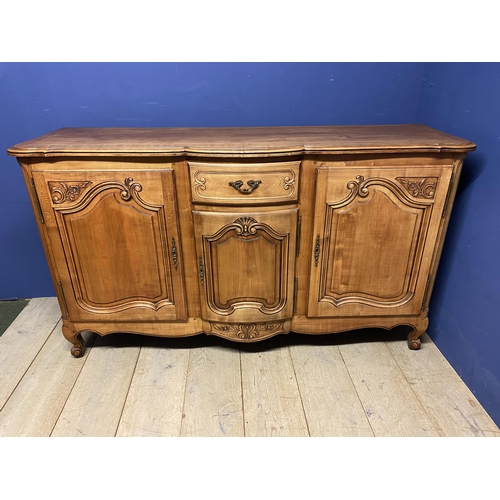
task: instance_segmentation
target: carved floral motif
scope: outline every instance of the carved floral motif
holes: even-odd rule
[[[257,323],[223,324],[210,322],[211,332],[224,337],[231,337],[243,340],[251,340],[259,338],[263,338],[280,332],[284,332],[284,321],[279,322]]]
[[[398,196],[400,200],[409,199],[403,189],[397,184],[391,180],[386,178],[372,177],[365,180],[364,176],[358,175],[356,179],[348,182],[346,187],[351,191],[348,196],[335,205],[338,207],[344,206],[352,201],[358,196],[364,198],[368,197],[369,193],[369,187],[374,186],[383,186],[389,189]],[[428,200],[434,198],[438,179],[437,177],[418,178],[416,177],[398,177],[396,179],[406,190],[410,195],[416,198],[422,198]],[[420,204],[424,204],[424,202],[414,202]]]
[[[74,202],[78,200],[84,192],[86,188],[93,183],[90,181],[49,181],[48,184],[52,200],[54,204],[61,204],[67,202]],[[142,191],[142,185],[138,183],[134,183],[133,178],[129,177],[125,179],[123,184],[110,183],[115,187],[119,187],[121,190],[121,198],[126,201],[130,200],[134,194],[136,194]]]
[[[438,181],[437,177],[420,178],[416,177],[399,177],[395,179],[400,182],[412,196],[417,198],[432,199],[434,198]]]
[[[93,183],[90,181],[62,181],[58,182],[54,181],[49,181],[48,184],[53,203],[58,204],[77,201],[85,189],[87,187]]]

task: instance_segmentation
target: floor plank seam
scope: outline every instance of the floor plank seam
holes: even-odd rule
[[[182,437],[183,426],[185,418],[185,412],[186,396],[188,381],[190,367],[191,363],[192,353],[193,352],[192,347],[189,351],[188,359],[186,365],[186,374],[185,379],[183,399],[181,413],[181,417],[179,429],[179,437]]]
[[[406,381],[414,395],[416,399],[426,415],[428,416],[430,422],[440,437],[444,437],[445,434],[433,415],[428,411],[426,406],[419,395],[417,391],[415,391],[414,385],[406,375],[399,362],[397,358],[389,347],[387,342],[383,342],[386,346],[388,351],[394,360],[396,365]],[[412,351],[413,353],[418,355],[420,353],[417,351]]]
[[[274,379],[265,376],[260,386],[274,406],[274,412],[269,415],[252,404],[254,395],[258,395],[259,385],[252,387],[250,377],[258,359],[243,347],[229,357],[211,352],[211,346],[203,346],[210,361],[211,382],[202,386],[210,391],[226,378],[223,368],[227,361],[231,360],[231,385],[216,394],[226,399],[214,403],[225,410],[228,396],[230,403],[240,407],[229,423],[239,436],[250,437],[255,425],[266,427],[272,417],[283,426],[277,432],[292,433],[306,437],[327,437],[364,435],[374,437],[392,436],[435,435],[441,437],[500,437],[500,430],[432,340],[424,338],[421,351],[408,351],[405,341],[384,340],[356,346],[342,344],[326,350],[322,347],[287,344],[288,356],[284,352],[267,360],[260,368],[278,373]],[[76,408],[75,398],[82,402],[89,398],[90,379],[100,383],[93,370],[104,370],[113,380],[114,361],[98,363],[100,344],[94,346],[101,336],[90,332],[83,332],[87,349],[83,359],[74,360],[62,335],[59,342],[61,319],[53,307],[43,315],[43,329],[39,320],[41,302],[25,322],[12,329],[9,341],[13,370],[3,393],[5,401],[0,410],[2,428],[20,436],[26,434],[50,437],[72,433],[66,416]],[[128,375],[120,378],[119,395],[108,404],[107,399],[80,413],[81,421],[91,421],[95,432],[117,437],[126,434],[128,411],[132,409],[139,418],[148,421],[150,410],[155,409],[153,420],[169,415],[168,436],[202,436],[198,429],[209,429],[209,410],[214,407],[212,396],[194,400],[187,391],[194,390],[200,396],[198,382],[204,384],[204,378],[195,377],[199,350],[195,347],[182,347],[182,363],[175,375],[175,406],[171,405],[173,398],[169,392],[163,391],[165,399],[159,401],[154,392],[147,391],[137,400],[136,391],[142,391],[152,379],[141,375],[142,362],[149,356],[147,337],[142,336],[135,349],[119,360],[117,367]],[[52,354],[68,368],[54,374]],[[105,426],[93,416],[96,409],[103,415],[110,415]],[[161,385],[174,380],[162,370],[162,377],[155,376]],[[145,426],[143,432],[138,426],[136,436],[144,436],[155,431]],[[375,375],[376,383],[365,385],[367,374]],[[119,349],[121,343],[105,342],[109,349]],[[26,340],[33,340],[30,352],[23,351]],[[167,435],[166,427],[155,427],[159,436]],[[323,355],[334,361],[335,365],[323,364]],[[306,362],[315,364],[315,371],[304,367]],[[271,380],[279,386],[272,392],[270,388]],[[339,405],[348,392],[348,404]],[[390,390],[394,392],[373,392],[375,388]],[[170,349],[163,344],[156,349]]]
[[[307,416],[304,405],[303,399],[300,388],[300,385],[298,381],[295,365],[293,359],[293,357],[290,350],[290,346],[288,344],[287,349],[293,370],[295,382],[297,387],[298,392],[305,421],[308,434],[309,437],[311,437],[311,434],[308,421]]]
[[[339,353],[345,366],[350,379],[354,390],[363,409],[363,412],[370,428],[373,435],[373,437],[378,437],[369,419],[367,414],[367,410],[362,400],[352,377],[352,375],[342,353],[340,346],[339,347]]]
[[[114,434],[114,437],[116,437],[122,418],[123,414],[127,401],[132,383],[141,353],[143,349],[144,345],[144,336],[141,339],[141,345],[137,355],[131,375],[127,390],[122,406]]]
[[[243,372],[242,363],[241,348],[239,351],[240,377],[240,381],[241,401],[242,412],[243,424],[243,437],[247,437],[246,428],[245,406],[244,394],[243,385]]]
[[[56,328],[62,318],[59,317],[42,344],[31,361],[26,368],[15,386],[12,390],[2,406],[0,408],[0,413],[4,409],[8,402],[19,386],[30,369],[41,351]]]
[[[88,357],[92,349],[97,336],[94,332],[92,336],[86,343],[86,351],[85,358],[83,362],[77,377],[76,376],[70,391],[69,390],[64,403],[61,407],[58,416],[55,420],[51,430],[48,436],[52,437],[53,432],[59,421],[60,417],[63,412],[70,397],[77,383],[81,373],[88,359]]]

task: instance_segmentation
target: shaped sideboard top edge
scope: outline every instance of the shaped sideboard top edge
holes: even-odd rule
[[[267,156],[313,154],[357,153],[402,151],[409,152],[437,152],[441,151],[460,152],[472,151],[477,147],[474,143],[423,125],[411,124],[407,125],[316,126],[250,127],[178,128],[62,128],[10,147],[7,151],[9,155],[19,157],[91,156],[204,156]]]

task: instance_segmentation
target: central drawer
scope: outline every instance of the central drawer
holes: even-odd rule
[[[254,205],[296,202],[298,195],[299,169],[300,161],[264,163],[225,163],[193,162],[189,161],[192,201],[199,204],[240,205]]]

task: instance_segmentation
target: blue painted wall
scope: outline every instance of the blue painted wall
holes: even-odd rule
[[[0,298],[54,296],[54,292],[24,183],[16,160],[2,152],[12,145],[63,126],[226,126],[364,124],[421,122],[476,142],[479,148],[466,159],[432,302],[429,334],[495,421],[500,426],[500,331],[497,316],[500,306],[500,237],[500,198],[497,194],[500,174],[500,64],[383,63],[230,63],[24,64],[4,63],[0,65],[0,169],[4,188],[0,200]]]
[[[406,63],[370,64],[340,63],[133,63],[2,63],[0,67],[0,169],[4,188],[0,200],[0,298],[51,296],[55,295],[21,173],[15,159],[6,155],[5,151],[10,146],[61,127],[116,127],[308,125],[394,123],[414,122],[416,115],[423,64]]]
[[[425,65],[417,118],[424,123],[476,142],[477,150],[466,157],[431,304],[429,334],[439,348],[494,420],[500,426],[500,177],[500,63],[434,63]]]

